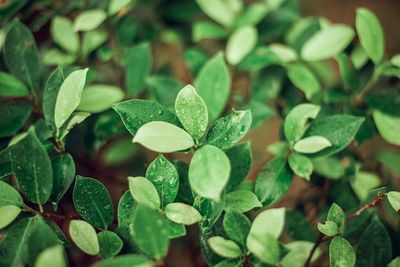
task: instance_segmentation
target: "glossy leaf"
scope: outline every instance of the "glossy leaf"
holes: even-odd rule
[[[95,229],[88,223],[84,221],[80,220],[71,220],[69,228],[69,233],[72,240],[76,245],[80,249],[87,254],[92,255],[96,255],[100,252],[99,241]]]
[[[119,88],[115,86],[100,84],[91,85],[86,87],[82,92],[81,100],[77,109],[88,112],[95,113],[104,111],[110,108],[113,104],[123,100],[124,96],[123,91]]]
[[[4,104],[0,105],[0,112],[2,115],[0,118],[0,137],[4,137],[11,136],[17,133],[24,125],[27,121],[31,114],[32,110],[32,106],[27,104],[19,103],[13,103],[5,105]]]
[[[129,227],[130,222],[132,217],[134,213],[134,211],[137,206],[137,202],[134,200],[130,191],[126,191],[122,196],[119,201],[118,206],[117,219],[118,217],[118,227],[122,228],[123,227]]]
[[[53,187],[50,199],[53,203],[53,204],[57,205],[58,203],[67,191],[71,185],[75,177],[75,164],[73,159],[70,154],[65,154],[57,157],[52,160],[53,178]]]
[[[176,223],[187,225],[191,225],[203,219],[200,213],[194,208],[193,207],[183,203],[169,203],[165,208],[165,213],[167,218]]]
[[[212,250],[219,255],[225,258],[235,258],[239,257],[242,253],[240,247],[234,242],[230,240],[227,240],[220,236],[215,236],[208,239],[208,243]]]
[[[253,209],[258,207],[262,207],[262,205],[255,194],[253,192],[246,190],[237,190],[229,193],[225,195],[224,202],[225,200],[225,208],[235,210],[242,213],[247,212]]]
[[[140,177],[128,177],[129,185],[129,189],[133,198],[135,199],[135,201],[142,205],[144,205],[151,208],[156,209],[160,207],[160,198],[156,188],[151,181],[143,177],[138,176]]]
[[[231,64],[231,65],[235,65],[241,62],[245,56],[249,54],[255,47],[258,39],[257,29],[251,26],[242,26],[233,32],[229,38],[226,47],[226,54],[227,62]]]
[[[62,84],[63,84],[65,78],[63,68],[58,66],[50,75],[46,83],[43,95],[43,105],[42,107],[44,116],[47,124],[51,130],[55,132],[56,128],[55,121],[55,109],[57,97]]]
[[[136,96],[140,94],[143,90],[145,81],[147,77],[150,73],[152,68],[152,57],[149,43],[140,43],[129,50],[126,56],[126,73],[125,80],[129,95]]]
[[[123,243],[119,236],[113,232],[109,231],[103,231],[98,234],[98,238],[100,249],[100,255],[103,259],[110,258],[118,254],[121,250],[123,246]]]

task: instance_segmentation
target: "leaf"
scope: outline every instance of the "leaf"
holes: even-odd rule
[[[392,144],[399,145],[400,145],[400,139],[399,135],[400,131],[400,116],[395,116],[384,113],[378,110],[374,110],[376,111],[373,111],[373,118],[376,126],[380,134],[384,140]]]
[[[17,206],[21,207],[23,205],[23,201],[22,198],[18,192],[10,185],[0,180],[0,190],[1,194],[0,199],[0,207],[10,205]]]
[[[165,225],[166,223],[165,227],[169,238],[172,239],[185,236],[186,234],[186,230],[185,225],[176,223],[170,220],[166,219],[164,221]]]
[[[326,156],[334,154],[342,150],[349,144],[356,134],[358,130],[363,123],[365,118],[348,115],[332,115],[334,116],[329,116],[316,121],[309,127],[305,134],[306,137],[311,136],[323,136],[331,142],[332,146],[324,150],[317,154],[319,156]]]
[[[119,201],[118,206],[118,211],[117,215],[118,221],[118,227],[120,228],[125,227],[129,227],[130,222],[135,210],[138,203],[134,200],[130,191],[126,191],[122,196]]]
[[[340,71],[344,84],[345,87],[354,91],[358,89],[359,87],[359,79],[357,71],[354,68],[351,64],[350,59],[346,54],[342,53],[336,57],[336,59],[339,65]]]
[[[38,139],[35,133],[34,128],[30,128],[27,135],[20,141],[11,148],[11,156],[12,168],[15,174],[21,191],[28,201],[40,205],[46,203],[49,198],[52,191],[53,183],[53,175],[51,163],[48,155],[45,149]]]
[[[124,95],[123,91],[119,88],[115,86],[102,84],[91,85],[86,87],[82,92],[81,100],[77,109],[88,112],[95,113],[104,111],[110,108],[113,104],[118,102],[124,99]]]
[[[335,203],[333,203],[330,208],[328,213],[327,220],[335,222],[339,230],[340,230],[344,227],[345,221],[345,214],[341,207]]]
[[[225,195],[224,202],[225,200],[225,208],[235,210],[242,213],[247,212],[253,209],[258,207],[262,207],[262,205],[255,194],[253,192],[246,190],[237,190],[229,193]]]
[[[225,190],[229,191],[233,189],[241,183],[245,178],[249,172],[252,165],[252,155],[251,146],[250,142],[246,142],[241,144],[236,145],[225,151],[225,152],[229,159],[231,166],[231,171],[229,180]]]
[[[233,259],[238,257],[241,256],[242,252],[239,246],[234,242],[230,240],[224,239],[223,237],[219,236],[214,236],[208,239],[208,243],[211,249],[217,254],[225,258]]]
[[[153,263],[149,260],[146,256],[137,254],[125,254],[127,255],[122,255],[114,258],[105,260],[100,262],[98,262],[93,266],[96,267],[154,267]],[[116,1],[113,2],[119,2],[120,0]]]
[[[90,31],[96,29],[107,17],[106,12],[100,9],[93,9],[91,10],[86,10],[81,13],[75,18],[73,27],[75,31]]]
[[[282,44],[277,43],[269,45],[269,47],[274,54],[278,57],[280,62],[285,63],[296,61],[298,58],[296,51],[290,47]]]
[[[74,160],[70,154],[64,154],[58,156],[52,160],[53,178],[53,187],[50,199],[52,202],[56,207],[58,203],[67,191],[71,185],[75,177],[75,172],[76,172]]]
[[[303,267],[306,262],[309,255],[314,245],[312,242],[302,241],[292,241],[292,242],[285,244],[285,246],[289,251],[283,258],[280,262],[280,264],[284,267]],[[311,262],[315,261],[321,254],[321,249],[317,248],[315,252]]]
[[[310,154],[318,152],[332,146],[331,142],[326,138],[322,136],[311,136],[301,139],[294,144],[293,149],[298,152],[303,153]]]
[[[146,78],[147,78],[151,71],[152,67],[152,57],[150,49],[150,44],[146,42],[137,45],[131,48],[128,52],[126,56],[126,63],[125,68],[126,72],[125,81],[128,91],[128,95],[137,96],[143,91]]]
[[[177,95],[175,103],[175,107],[176,113],[182,124],[187,132],[192,135],[192,137],[196,139],[200,139],[204,134],[207,128],[208,124],[208,113],[206,104],[196,91],[191,85],[186,85]]]
[[[338,159],[334,157],[319,157],[312,160],[314,168],[314,172],[315,172],[322,176],[333,180],[337,180],[344,176],[346,171],[345,167],[342,162]]]
[[[224,230],[229,238],[242,246],[245,246],[247,237],[250,231],[251,225],[250,221],[249,220],[246,216],[241,213],[234,210],[228,209],[225,213],[223,220],[223,224]]]
[[[398,256],[392,260],[387,266],[388,267],[395,267],[399,265],[400,263],[400,256]]]
[[[194,208],[193,207],[183,203],[169,203],[165,208],[165,213],[167,218],[174,222],[179,224],[190,225],[200,221],[202,218],[201,214]]]
[[[198,21],[193,24],[192,31],[192,39],[194,42],[198,42],[204,39],[221,39],[227,36],[228,32],[222,27],[216,24],[206,21]]]
[[[78,107],[81,97],[82,92],[85,82],[88,69],[74,71],[64,80],[59,90],[56,101],[54,115],[55,127],[59,128],[66,122],[74,110]]]
[[[352,267],[355,265],[356,259],[355,254],[351,245],[347,240],[341,237],[337,236],[332,239],[332,240],[329,246],[329,248],[330,266],[335,267]]]
[[[37,46],[30,30],[16,19],[12,23],[5,37],[3,47],[4,62],[8,69],[15,77],[26,83],[31,90],[35,90],[39,89],[40,75],[40,60]]]
[[[351,186],[354,192],[358,197],[361,201],[366,201],[368,197],[370,190],[374,189],[380,185],[381,181],[379,177],[374,173],[369,172],[357,171],[354,176],[354,178],[351,182]]]
[[[211,145],[205,145],[196,151],[193,156],[189,168],[189,182],[193,191],[200,196],[211,200],[219,201],[220,196],[228,181],[230,174],[231,166],[228,158],[223,151],[216,147]]]
[[[173,77],[165,75],[153,75],[146,80],[146,86],[152,98],[154,98],[156,102],[172,110],[175,106],[176,97],[184,85]]]
[[[123,242],[122,241],[118,235],[111,231],[103,231],[98,234],[98,239],[100,247],[100,256],[104,259],[110,258],[118,254],[121,250],[123,246]]]
[[[97,180],[92,178],[84,177],[78,175],[76,178],[76,181],[73,193],[73,199],[74,205],[78,213],[86,220],[91,224],[98,228],[105,229],[110,226],[113,220],[114,216],[113,208],[111,198],[109,193],[104,185]]]
[[[270,48],[271,47],[260,46],[252,50],[249,54],[245,56],[241,62],[235,67],[240,70],[244,70],[253,71],[260,70],[268,66],[279,63],[281,61],[280,60],[276,53],[273,52]]]
[[[377,110],[388,115],[400,116],[400,91],[396,90],[393,88],[388,88],[370,92],[366,97],[366,102],[369,107],[375,110]]]
[[[163,153],[170,153],[188,149],[194,146],[194,140],[187,132],[180,128],[170,123],[165,122],[161,121],[153,121],[145,124],[139,128],[136,134],[133,139],[133,143],[138,143],[151,150],[156,152]]]
[[[285,208],[275,208],[273,209],[268,209],[263,211],[257,215],[252,224],[249,235],[257,236],[262,238],[268,234],[276,239],[278,239],[282,232],[284,227],[285,221]]]
[[[9,104],[0,104],[0,114],[3,114],[0,118],[0,137],[5,137],[14,135],[24,126],[31,114],[32,110],[32,106],[28,104],[18,103],[13,103]]]
[[[122,10],[131,3],[132,0],[110,0],[108,6],[108,11],[109,15],[113,15],[117,13]]]
[[[196,0],[196,2],[202,10],[205,13],[211,18],[221,24],[227,27],[231,26],[234,22],[237,15],[240,11],[240,2],[233,0],[226,1],[222,0]]]
[[[160,198],[156,188],[151,181],[143,177],[137,176],[139,177],[128,177],[129,185],[129,189],[134,200],[141,204],[154,209],[158,209],[160,206]]]
[[[400,212],[400,192],[392,191],[387,193],[387,198],[392,207],[396,212]]]
[[[10,74],[3,72],[0,71],[0,96],[9,96],[14,97],[25,96],[29,94],[29,90],[24,83],[23,83],[17,79],[17,78]]]
[[[52,20],[50,28],[50,32],[54,42],[69,53],[73,54],[77,54],[79,50],[80,43],[79,42],[79,38],[78,34],[74,30],[72,22],[68,18],[59,16],[55,16]]]
[[[76,245],[80,249],[84,252],[89,255],[96,255],[100,253],[99,241],[95,229],[88,223],[84,221],[80,220],[71,220],[69,228],[69,233],[72,240]]]
[[[361,45],[364,49],[369,58],[371,58],[374,63],[377,64],[380,62],[384,54],[384,34],[381,25],[378,19],[371,11],[366,8],[357,8],[356,15],[356,28],[360,41]]]
[[[197,90],[198,93],[202,98],[206,104],[208,111],[209,122],[214,121],[221,113],[225,107],[227,103],[230,92],[231,84],[231,80],[230,76],[229,71],[224,61],[223,55],[222,53],[218,53],[204,64],[196,78],[194,86]]]
[[[308,157],[295,152],[292,152],[289,157],[288,162],[290,167],[296,175],[306,179],[306,180],[310,180],[310,175],[312,174],[313,170],[313,164],[311,160]]]
[[[320,106],[312,104],[306,103],[305,104],[301,104],[294,107],[288,114],[285,119],[284,124],[284,133],[287,140],[292,144],[297,141],[303,136],[309,125],[309,119],[315,119],[318,114],[320,110]]]
[[[288,77],[293,84],[303,92],[308,100],[312,99],[316,94],[320,92],[321,86],[318,80],[314,74],[309,68],[304,65],[300,63],[296,63],[288,65],[287,69],[288,73],[287,72]]]
[[[279,243],[272,235],[268,234],[262,237],[254,235],[250,233],[247,239],[247,246],[248,250],[262,262],[266,264],[275,265],[279,261],[280,251]]]
[[[165,228],[166,219],[158,211],[151,208],[140,204],[135,213],[133,221],[131,225],[131,232],[133,235],[135,242],[142,252],[156,259],[163,257],[167,253],[169,242],[168,232]]]
[[[304,60],[309,61],[316,61],[323,60],[334,57],[340,54],[351,42],[354,37],[354,32],[352,28],[346,25],[340,24],[335,24],[335,25],[324,27],[309,39],[304,45],[301,50],[301,56]]]
[[[146,173],[146,178],[150,180],[156,188],[159,195],[161,203],[161,207],[164,207],[168,204],[174,201],[178,193],[179,187],[179,176],[177,171],[174,165],[170,162],[162,155],[159,155],[148,167]]]
[[[58,137],[59,140],[63,140],[72,128],[81,123],[92,114],[88,113],[89,112],[73,112],[69,118],[66,122],[61,128],[59,132]]]
[[[242,26],[233,32],[230,36],[227,42],[226,49],[226,56],[227,62],[232,65],[236,65],[242,61],[244,57],[250,53],[255,47],[257,43],[258,38],[258,34],[257,29],[252,26]]]
[[[283,196],[289,188],[292,182],[290,170],[288,165],[284,158],[280,157],[276,157],[268,162],[262,169],[256,179],[255,188],[255,192],[261,202],[264,206],[269,205],[275,202]]]
[[[55,118],[55,109],[57,97],[62,84],[63,84],[65,78],[64,76],[64,72],[62,67],[57,67],[51,74],[48,79],[45,86],[43,94],[43,104],[42,108],[46,123],[50,129],[54,132],[56,131]]]
[[[217,120],[207,133],[206,138],[207,143],[215,146],[223,150],[230,148],[243,138],[250,128],[252,120],[251,111],[249,110],[239,111],[233,110],[230,114]]]
[[[108,36],[107,32],[100,30],[92,30],[94,31],[89,31],[84,33],[83,36],[82,44],[82,48],[81,48],[83,56],[87,57],[104,43],[105,43],[108,38]],[[100,51],[102,50],[97,50]]]
[[[325,224],[318,223],[318,225],[317,226],[319,231],[323,234],[327,236],[333,236],[337,235],[340,231],[338,228],[338,225],[334,222],[329,220],[324,223]]]
[[[62,245],[58,244],[48,248],[42,251],[37,258],[35,262],[35,267],[46,267],[50,266],[61,267],[67,267],[64,254],[64,250]]]
[[[0,215],[1,213],[0,222],[0,229],[2,229],[6,227],[15,220],[18,215],[20,214],[21,210],[21,208],[17,206],[9,205],[5,205],[7,206],[0,206]]]

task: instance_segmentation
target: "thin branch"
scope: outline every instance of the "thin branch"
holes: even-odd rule
[[[58,214],[50,212],[46,212],[46,211],[41,212],[28,206],[26,206],[26,211],[27,211],[35,215],[40,215],[46,218],[55,220],[59,221],[63,220],[67,220],[80,219],[80,216],[75,214],[66,215]]]

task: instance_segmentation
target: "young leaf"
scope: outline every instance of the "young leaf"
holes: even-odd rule
[[[145,124],[139,128],[136,134],[133,139],[133,143],[138,143],[151,150],[156,152],[163,153],[170,153],[188,149],[194,146],[194,140],[187,132],[180,128],[172,124],[166,122],[160,121],[153,121]]]
[[[113,104],[123,100],[124,96],[124,92],[119,88],[115,86],[102,84],[91,85],[86,87],[82,92],[81,100],[77,109],[88,112],[95,113],[104,111],[110,108]]]
[[[4,206],[8,205],[19,206],[21,207],[23,204],[23,200],[19,193],[10,185],[0,180],[0,190],[1,194],[0,201],[0,206]]]
[[[121,250],[123,246],[123,243],[119,236],[113,232],[109,231],[103,231],[98,234],[98,238],[100,249],[100,256],[104,259],[110,258],[118,254]]]
[[[382,58],[384,54],[384,34],[380,23],[377,17],[369,10],[365,8],[358,8],[356,12],[356,28],[360,41],[361,45],[364,49],[366,54],[370,57],[375,64],[378,64]]]
[[[193,156],[189,168],[189,182],[192,189],[195,192],[199,195],[205,198],[219,201],[220,196],[228,181],[230,174],[231,166],[228,158],[223,151],[216,147],[211,145],[205,145],[196,151]]]
[[[194,208],[193,207],[183,203],[169,203],[165,208],[165,213],[167,218],[174,222],[179,224],[190,225],[200,221],[202,218],[201,214]]]
[[[229,149],[234,145],[241,139],[242,139],[247,132],[250,128],[252,120],[251,111],[249,110],[239,111],[233,110],[230,114],[217,120],[206,135],[206,142],[211,145],[213,145],[223,150]]]
[[[65,267],[67,266],[64,254],[64,249],[62,245],[58,244],[57,244],[42,251],[37,258],[35,262],[35,267],[46,267],[50,266],[61,267]]]
[[[68,52],[72,54],[76,54],[79,49],[79,36],[74,30],[72,22],[66,17],[55,16],[52,20],[50,28],[50,32],[53,39],[55,43]]]
[[[0,229],[2,229],[9,225],[10,223],[14,221],[16,217],[20,214],[21,210],[21,208],[16,206],[11,205],[8,205],[4,206],[0,206],[0,215],[1,213],[0,222]]]
[[[312,162],[308,157],[295,152],[292,152],[289,157],[288,162],[290,167],[295,174],[307,180],[310,180],[310,175],[312,174],[313,168],[313,164]]]
[[[246,239],[250,231],[251,225],[250,221],[249,220],[246,216],[241,213],[230,209],[226,211],[224,216],[223,223],[224,230],[229,238],[244,247],[246,243]]]
[[[206,104],[196,91],[191,85],[187,85],[177,95],[175,103],[175,107],[176,113],[182,124],[187,132],[192,135],[192,137],[196,139],[200,139],[204,134],[207,128],[208,124],[208,113]]]
[[[56,101],[60,88],[63,83],[65,78],[64,76],[64,72],[62,67],[57,67],[51,74],[47,80],[43,94],[43,104],[42,108],[46,123],[51,130],[55,132],[56,128],[55,121],[55,111]]]
[[[294,144],[293,149],[298,152],[303,153],[309,154],[318,152],[324,149],[332,146],[331,142],[326,138],[322,136],[310,136],[302,139],[301,139]]]
[[[258,34],[257,29],[252,26],[242,26],[233,32],[229,38],[226,47],[226,56],[227,62],[232,65],[236,65],[242,61],[244,57],[250,53],[255,47],[258,39]]]
[[[219,236],[214,236],[208,239],[208,243],[210,247],[214,252],[223,257],[231,259],[239,257],[242,253],[242,252],[239,246],[234,242],[230,240],[224,239],[223,237]]]
[[[143,91],[146,78],[150,74],[152,67],[152,57],[150,49],[150,44],[145,42],[146,43],[141,43],[131,48],[126,56],[126,73],[125,80],[129,95],[136,96],[140,94]]]
[[[393,116],[382,112],[376,109],[373,113],[373,118],[376,126],[380,134],[384,140],[392,144],[399,145],[400,145],[400,139],[399,135],[400,131],[400,116]]]
[[[346,239],[345,239],[341,237],[337,236],[332,239],[332,240],[329,246],[329,250],[330,264],[331,267],[352,267],[355,265],[356,259],[355,254],[351,245]]]
[[[0,96],[9,96],[14,97],[25,96],[29,94],[29,90],[26,86],[25,84],[20,81],[15,77],[14,76],[7,73],[3,72],[0,71]]]
[[[287,72],[288,77],[293,84],[303,92],[308,100],[309,100],[319,92],[321,88],[321,86],[318,80],[314,74],[309,68],[302,64],[298,63],[288,65],[287,69],[288,73]]]
[[[102,10],[98,9],[93,9],[91,10],[87,10],[79,14],[74,21],[74,26],[73,26],[75,31],[89,31],[93,30],[99,26],[106,18],[107,17],[106,13]]]
[[[156,188],[151,181],[145,178],[146,177],[142,177],[138,176],[140,177],[128,177],[129,185],[129,189],[132,195],[136,202],[154,209],[158,209],[160,206],[160,198]]]
[[[272,235],[268,234],[261,237],[253,234],[250,232],[246,242],[248,250],[262,262],[266,264],[275,265],[279,260],[280,252],[280,248],[279,243]]]
[[[98,238],[95,229],[88,223],[84,221],[80,220],[71,220],[69,228],[69,233],[72,240],[76,245],[80,249],[87,254],[91,255],[95,255],[99,254],[100,250]]]
[[[245,143],[239,144],[225,151],[225,152],[228,157],[231,164],[231,172],[229,180],[225,190],[229,191],[233,189],[241,183],[245,178],[249,172],[252,165],[252,154],[250,141]]]
[[[196,88],[198,93],[202,98],[206,104],[208,112],[209,120],[210,122],[214,121],[218,117],[225,107],[227,103],[230,91],[231,84],[231,80],[230,76],[229,71],[224,61],[223,54],[218,52],[216,55],[204,64],[196,78],[194,87]]]
[[[345,219],[345,214],[340,206],[335,203],[333,203],[329,210],[327,218],[328,221],[332,221],[335,222],[339,230],[340,230],[344,227]]]
[[[329,220],[324,223],[325,224],[318,223],[317,227],[320,232],[327,236],[333,236],[337,235],[340,231],[337,224],[334,222]]]
[[[73,199],[74,205],[78,213],[86,220],[91,224],[98,228],[105,229],[112,223],[114,215],[112,203],[110,195],[105,186],[96,179],[83,177],[78,175],[76,178],[76,181],[73,193]]]
[[[98,262],[93,266],[96,267],[146,267],[151,267],[155,266],[153,264],[146,256],[137,254],[127,254],[125,255],[124,255]],[[116,1],[112,1],[115,2],[122,2],[122,0],[118,0]]]
[[[75,177],[75,164],[73,159],[70,154],[64,154],[58,156],[52,160],[53,178],[53,187],[50,199],[56,207],[58,203],[67,191],[72,183]]]
[[[392,191],[387,193],[387,198],[392,207],[395,211],[399,213],[400,211],[400,192]]]
[[[154,185],[160,197],[161,203],[161,207],[164,207],[168,204],[174,201],[177,195],[179,187],[179,176],[177,171],[174,165],[170,162],[162,155],[159,155],[148,167],[146,173],[146,178],[150,180]]]
[[[258,207],[262,207],[262,205],[255,194],[253,192],[246,190],[237,190],[229,193],[225,195],[224,202],[225,200],[225,208],[235,210],[242,213],[247,212],[253,209]]]

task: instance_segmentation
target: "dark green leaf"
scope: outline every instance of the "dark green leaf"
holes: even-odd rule
[[[188,166],[184,161],[180,160],[175,160],[174,163],[179,175],[179,185],[178,194],[176,200],[180,202],[182,202],[189,205],[192,205],[194,200],[193,197],[192,191],[190,187],[188,176],[188,171],[189,167]]]
[[[242,246],[245,246],[246,240],[248,235],[250,231],[251,224],[248,218],[244,215],[239,212],[232,210],[227,210],[224,216],[223,223],[224,229],[228,237]]]
[[[126,56],[126,85],[128,89],[128,93],[133,96],[137,96],[143,91],[146,78],[150,74],[152,67],[152,61],[151,48],[149,43],[141,43],[131,48]]]
[[[72,183],[75,177],[75,164],[73,159],[70,154],[64,154],[59,156],[58,156],[52,160],[53,174],[53,187],[50,199],[56,207],[61,199],[67,191]]]
[[[160,75],[153,75],[146,80],[146,84],[148,88],[150,95],[160,104],[171,109],[174,108],[175,102],[176,97],[179,92],[183,86],[183,84],[177,80],[172,77]]]
[[[4,72],[0,72],[0,96],[9,96],[14,97],[25,96],[29,94],[29,91],[25,84],[21,82],[16,78],[14,76]]]
[[[119,236],[113,232],[109,231],[103,231],[98,234],[98,238],[100,247],[100,256],[104,259],[110,258],[116,255],[121,251],[123,244],[123,243]]]
[[[285,232],[286,232],[290,235],[293,240],[303,240],[313,242],[315,242],[317,238],[317,234],[313,227],[303,213],[297,210],[293,209],[294,210],[288,210],[286,214],[285,223]]]
[[[0,103],[0,114],[2,114],[0,117],[0,137],[4,137],[13,135],[17,133],[25,124],[29,117],[32,111],[32,106],[30,105],[19,103],[6,104]]]
[[[231,172],[229,180],[225,190],[229,191],[233,189],[241,183],[245,178],[249,172],[252,165],[252,157],[251,146],[250,141],[242,144],[237,145],[225,151],[230,161],[231,165]]]
[[[384,89],[370,92],[367,96],[366,98],[366,102],[369,107],[373,109],[378,110],[386,114],[391,115],[400,116],[400,91],[393,88],[386,88],[388,89]]]

